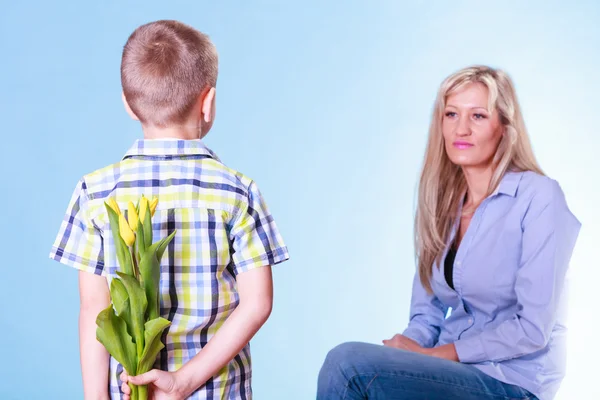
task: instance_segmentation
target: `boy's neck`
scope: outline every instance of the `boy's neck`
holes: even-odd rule
[[[163,128],[152,126],[143,126],[144,138],[147,139],[174,139],[189,140],[200,139],[204,136],[199,126],[190,126],[172,126]]]

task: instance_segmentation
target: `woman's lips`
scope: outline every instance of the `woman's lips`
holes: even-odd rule
[[[455,141],[454,143],[453,141],[453,146],[459,149],[468,149],[474,146],[473,145],[473,144],[468,142],[460,141]]]

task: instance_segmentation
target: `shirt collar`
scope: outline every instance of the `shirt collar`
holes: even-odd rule
[[[137,139],[125,155],[123,159],[138,156],[151,156],[166,157],[189,156],[199,155],[209,157],[218,160],[218,157],[198,139],[193,140],[171,139]]]
[[[504,194],[515,198],[517,191],[518,187],[523,174],[523,172],[515,171],[507,171],[504,175],[494,193],[495,194]]]
[[[498,186],[494,192],[488,197],[493,197],[499,194],[503,194],[508,195],[512,197],[516,197],[517,190],[523,174],[523,172],[517,171],[507,171],[502,178]],[[455,238],[456,232],[460,224],[460,218],[462,214],[462,209],[464,204],[464,200],[460,202],[459,211],[457,215],[450,235],[450,239],[449,243],[453,242]],[[447,252],[448,248],[446,248],[443,259],[445,259]]]

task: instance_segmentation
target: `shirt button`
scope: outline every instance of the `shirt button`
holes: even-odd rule
[[[473,323],[473,319],[471,318],[469,318],[468,321],[469,324],[472,324]]]
[[[461,261],[457,261],[456,264],[458,266],[462,265],[461,264]]]

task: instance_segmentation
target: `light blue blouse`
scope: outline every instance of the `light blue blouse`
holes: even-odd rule
[[[556,181],[532,172],[507,172],[503,178],[496,192],[484,200],[477,209],[456,254],[453,275],[454,291],[446,282],[443,269],[434,264],[432,282],[433,295],[428,295],[421,284],[417,273],[414,280],[409,325],[404,334],[427,348],[454,342],[461,363],[470,363],[487,374],[501,381],[520,386],[536,395],[541,400],[553,399],[565,373],[566,357],[566,299],[565,276],[581,224],[568,209],[563,192]],[[453,243],[458,221],[447,243]]]

